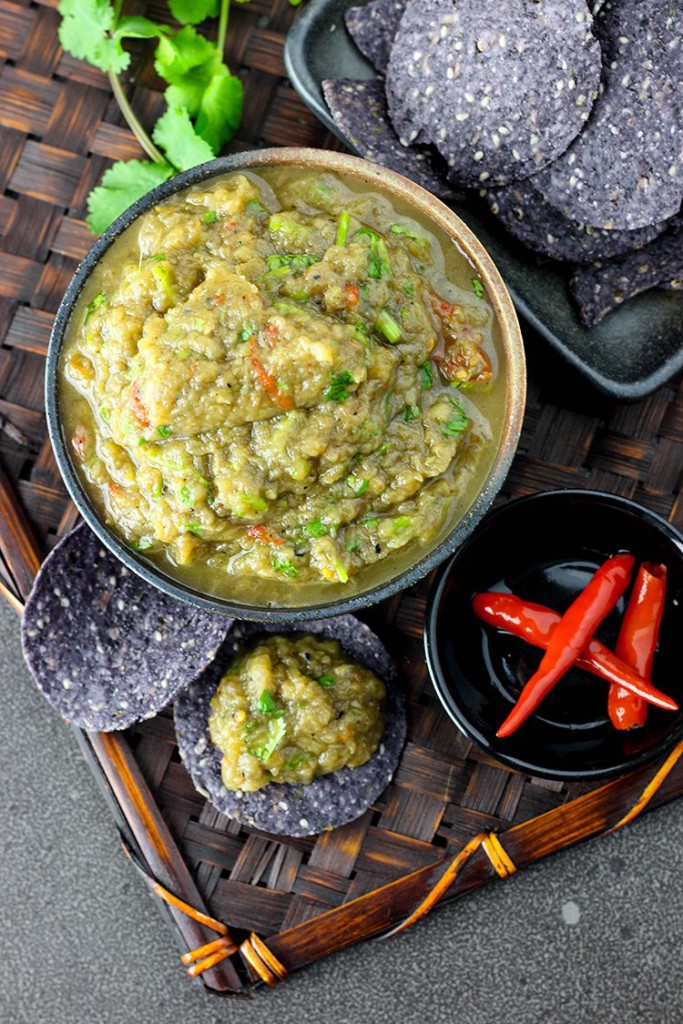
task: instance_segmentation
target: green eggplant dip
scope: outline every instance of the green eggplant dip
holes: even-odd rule
[[[228,790],[247,792],[257,790],[271,782],[308,784],[322,774],[364,764],[377,749],[383,733],[387,687],[374,673],[346,655],[337,641],[304,635],[296,639],[276,634],[263,640],[241,656],[225,673],[210,703],[209,730],[213,744],[223,752],[222,779]]]
[[[473,267],[453,244],[399,210],[383,194],[359,192],[338,177],[313,171],[269,168],[260,175],[233,172],[175,194],[141,215],[109,248],[83,290],[69,324],[60,363],[60,407],[72,454],[93,505],[126,543],[169,573],[203,589],[261,602],[296,603],[296,594],[353,592],[359,573],[411,546],[433,547],[457,509],[462,516],[485,478],[497,447],[505,397],[497,383],[496,325],[490,302]]]

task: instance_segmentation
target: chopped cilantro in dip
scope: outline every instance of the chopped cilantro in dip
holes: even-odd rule
[[[340,373],[330,373],[330,387],[325,391],[324,396],[328,401],[339,403],[345,401],[349,393],[348,386],[354,383],[353,375],[347,371],[343,371]]]
[[[414,543],[416,557],[432,547],[456,509],[464,508],[482,484],[501,419],[493,368],[497,368],[493,311],[465,257],[378,191],[353,190],[341,179],[311,170],[267,167],[256,173],[229,172],[175,193],[142,213],[133,231],[116,239],[97,265],[65,339],[62,381],[65,429],[77,447],[84,430],[91,441],[78,469],[89,496],[128,546],[153,537],[153,557],[165,573],[199,591],[228,595],[248,605],[297,603],[309,587],[312,601],[327,600],[345,587],[352,594],[363,590],[363,573],[386,579],[392,568],[377,565]],[[448,401],[457,388],[468,388],[460,406]],[[262,737],[253,749],[268,749],[269,737]]]

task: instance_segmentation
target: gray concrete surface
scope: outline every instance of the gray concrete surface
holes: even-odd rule
[[[310,966],[273,991],[259,991],[251,1002],[217,999],[185,977],[174,942],[146,889],[120,852],[112,821],[71,733],[38,694],[22,662],[17,619],[5,606],[0,608],[0,688],[1,843],[0,868],[0,1024],[267,1024],[365,1024],[369,1022],[483,1024],[679,1024],[683,1021],[682,913],[683,805],[681,801],[650,813],[618,834],[581,845],[437,911],[407,934],[385,942],[369,942]]]

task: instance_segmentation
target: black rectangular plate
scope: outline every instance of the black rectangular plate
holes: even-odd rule
[[[519,314],[597,388],[615,399],[634,400],[644,397],[666,382],[683,366],[683,293],[655,288],[624,303],[592,329],[581,326],[568,290],[569,266],[540,258],[506,233],[484,206],[475,200],[467,203],[453,202],[450,207],[467,223],[487,248],[505,280]],[[309,108],[351,151],[357,152],[335,125],[323,96],[321,81],[338,78],[373,78],[377,74],[356,48],[343,23],[344,10],[365,0],[310,0],[298,16],[285,42],[285,64],[290,81]]]

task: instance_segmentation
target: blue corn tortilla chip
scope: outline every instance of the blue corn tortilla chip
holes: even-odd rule
[[[224,786],[221,775],[222,752],[211,743],[208,727],[210,701],[227,666],[243,644],[261,634],[283,632],[282,627],[236,621],[216,661],[177,700],[175,706],[175,727],[181,757],[197,788],[220,812],[246,825],[268,833],[292,836],[308,836],[341,826],[363,814],[387,787],[397,766],[406,736],[405,708],[390,655],[380,640],[367,626],[350,614],[327,619],[298,623],[286,632],[296,632],[336,639],[347,653],[371,669],[387,685],[387,703],[384,734],[378,749],[365,764],[320,776],[307,785],[270,783],[258,791],[242,793],[230,791]]]
[[[640,250],[614,260],[579,268],[570,279],[570,289],[582,322],[585,326],[593,326],[598,323],[610,312],[626,300],[653,287],[664,286],[677,290],[683,287],[683,230],[679,218],[676,225]]]
[[[529,176],[561,155],[584,127],[599,87],[601,64],[600,47],[592,32],[592,18],[585,0],[418,0],[409,0],[393,43],[385,80],[390,118],[402,144],[433,143],[451,167],[449,178],[455,186],[503,185]]]
[[[485,197],[490,209],[511,235],[533,250],[556,260],[582,264],[602,259],[608,259],[642,247],[667,228],[668,221],[629,231],[606,230],[572,221],[549,203],[533,184],[532,178],[502,188],[487,190]]]
[[[600,94],[584,130],[559,159],[534,177],[534,185],[550,203],[572,220],[607,229],[634,230],[668,218],[678,212],[683,194],[683,5],[665,0],[608,0],[600,6],[594,27],[603,50],[603,73]]]
[[[323,81],[323,92],[335,122],[350,144],[362,157],[401,173],[437,196],[453,199],[458,197],[456,190],[447,183],[445,171],[441,172],[435,164],[433,154],[426,148],[412,147],[408,148],[401,145],[388,119],[383,84],[377,80],[338,79]]]
[[[36,683],[50,704],[68,721],[88,731],[113,731],[152,716],[171,702],[212,661],[233,620],[203,612],[164,594],[125,568],[84,524],[72,531],[54,548],[40,569],[27,602],[22,621],[22,642],[25,659]]]
[[[390,49],[408,0],[372,0],[364,6],[350,7],[345,13],[344,17],[347,29],[359,50],[374,66],[379,71],[384,73],[388,64]]]

